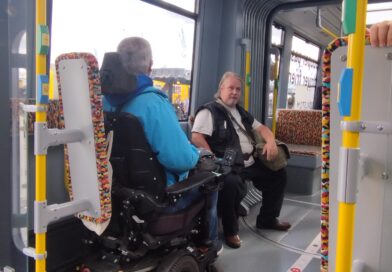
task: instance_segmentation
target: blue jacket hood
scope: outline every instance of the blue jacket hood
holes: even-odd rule
[[[135,89],[131,90],[129,90],[129,92],[125,94],[106,94],[105,97],[107,101],[112,107],[116,107],[123,104],[144,92],[155,92],[166,97],[166,94],[165,94],[157,89],[153,88],[147,88],[153,86],[153,82],[151,78],[146,75],[142,74],[141,74],[137,76],[137,85]]]

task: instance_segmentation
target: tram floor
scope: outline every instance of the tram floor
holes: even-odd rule
[[[242,241],[241,249],[232,249],[224,244],[224,249],[215,264],[218,271],[231,272],[313,272],[320,271],[320,257],[319,253],[321,244],[320,239],[320,192],[310,196],[303,196],[286,194],[283,206],[281,213],[280,220],[292,223],[292,228],[286,232],[282,232],[270,230],[260,230],[255,228],[256,218],[261,204],[254,206],[251,210],[249,215],[240,219],[240,230],[239,234]]]

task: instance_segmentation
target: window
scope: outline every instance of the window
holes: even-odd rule
[[[176,110],[181,112],[177,114],[182,120],[186,119],[188,114],[190,80],[192,68],[195,20],[138,0],[53,0],[51,64],[54,64],[56,57],[63,53],[70,52],[88,52],[93,53],[101,65],[104,53],[115,51],[119,42],[125,37],[138,36],[145,38],[150,42],[153,53],[153,71],[152,75],[155,85],[164,88]],[[181,1],[166,1],[187,9],[194,11],[195,0]],[[179,81],[184,86],[180,98],[172,96],[173,83]],[[72,13],[72,20],[69,19]]]
[[[294,36],[293,38],[292,45],[292,52],[302,55],[312,60],[317,61],[319,58],[320,49],[319,47],[304,40],[298,37]]]
[[[287,108],[302,109],[313,109],[313,104],[314,94],[316,86],[316,82],[318,67],[318,61],[320,52],[320,48],[313,44],[309,43],[298,37],[293,36],[292,51],[290,62],[288,90]]]
[[[386,2],[384,3],[368,4],[367,9],[367,25],[373,24],[385,20],[390,20],[392,17],[392,3],[390,2]]]
[[[271,42],[273,45],[279,46],[283,45],[283,43],[284,31],[280,28],[279,28],[274,25],[272,25],[272,29]]]

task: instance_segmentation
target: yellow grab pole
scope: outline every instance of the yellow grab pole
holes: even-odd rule
[[[272,115],[273,113],[272,120],[272,132],[275,136],[276,128],[276,116],[277,106],[278,92],[279,74],[279,59],[278,54],[279,52],[278,49],[275,55],[274,75],[274,81],[273,100],[273,106]]]
[[[251,59],[250,40],[246,38],[242,38],[240,42],[243,47],[244,47],[245,57],[245,63],[244,88],[244,106],[245,110],[249,111],[249,107],[250,87],[251,79],[250,75],[251,63]]]
[[[335,39],[339,38],[338,36],[328,29],[324,27],[321,27],[322,32],[323,31],[330,36]]]
[[[249,49],[246,50],[245,70],[245,75],[244,100],[244,106],[245,110],[249,111],[249,105],[250,87],[250,76],[251,58],[251,54]]]
[[[353,170],[352,165],[358,163],[359,153],[359,132],[355,132],[343,130],[342,135],[342,146],[340,150],[338,197],[339,202],[338,213],[338,218],[336,262],[336,272],[350,272],[352,268],[355,216],[357,177]],[[351,105],[348,110],[349,114],[342,114],[344,122],[360,121],[362,95],[364,60],[365,34],[366,16],[367,0],[351,1],[346,0],[344,7],[347,17],[343,17],[348,29],[355,29],[349,32],[348,52],[347,69],[351,74],[351,87],[352,92],[351,97]],[[355,7],[355,18],[349,18],[354,12]],[[354,27],[349,25],[354,21]],[[342,96],[340,92],[339,104]],[[342,90],[342,83],[339,90]]]
[[[46,202],[46,155],[36,155],[36,176],[35,199],[36,202]],[[42,258],[36,258],[35,265],[36,263],[35,270],[37,272],[46,272],[46,232],[40,233],[35,233],[36,252],[36,256],[45,256]],[[41,39],[37,36],[39,25],[46,25],[46,0],[36,0],[36,39]],[[40,75],[46,75],[46,55],[38,52],[38,49],[36,49],[36,72],[37,80]],[[46,122],[46,112],[37,110],[36,115],[36,122]],[[37,97],[36,102],[37,109],[43,105],[39,104],[39,100]],[[38,85],[38,79],[37,82]]]

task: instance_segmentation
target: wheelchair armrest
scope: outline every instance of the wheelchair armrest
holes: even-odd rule
[[[183,193],[192,189],[200,186],[215,179],[217,175],[211,172],[198,172],[197,173],[181,182],[179,182],[171,186],[166,189],[166,193],[170,196],[171,195]]]
[[[160,203],[155,200],[152,196],[145,192],[124,187],[122,187],[117,190],[115,190],[115,194],[124,198],[129,201],[133,202],[134,203],[140,201],[147,201],[153,208],[153,209],[157,211],[166,208],[168,205],[165,203]]]

